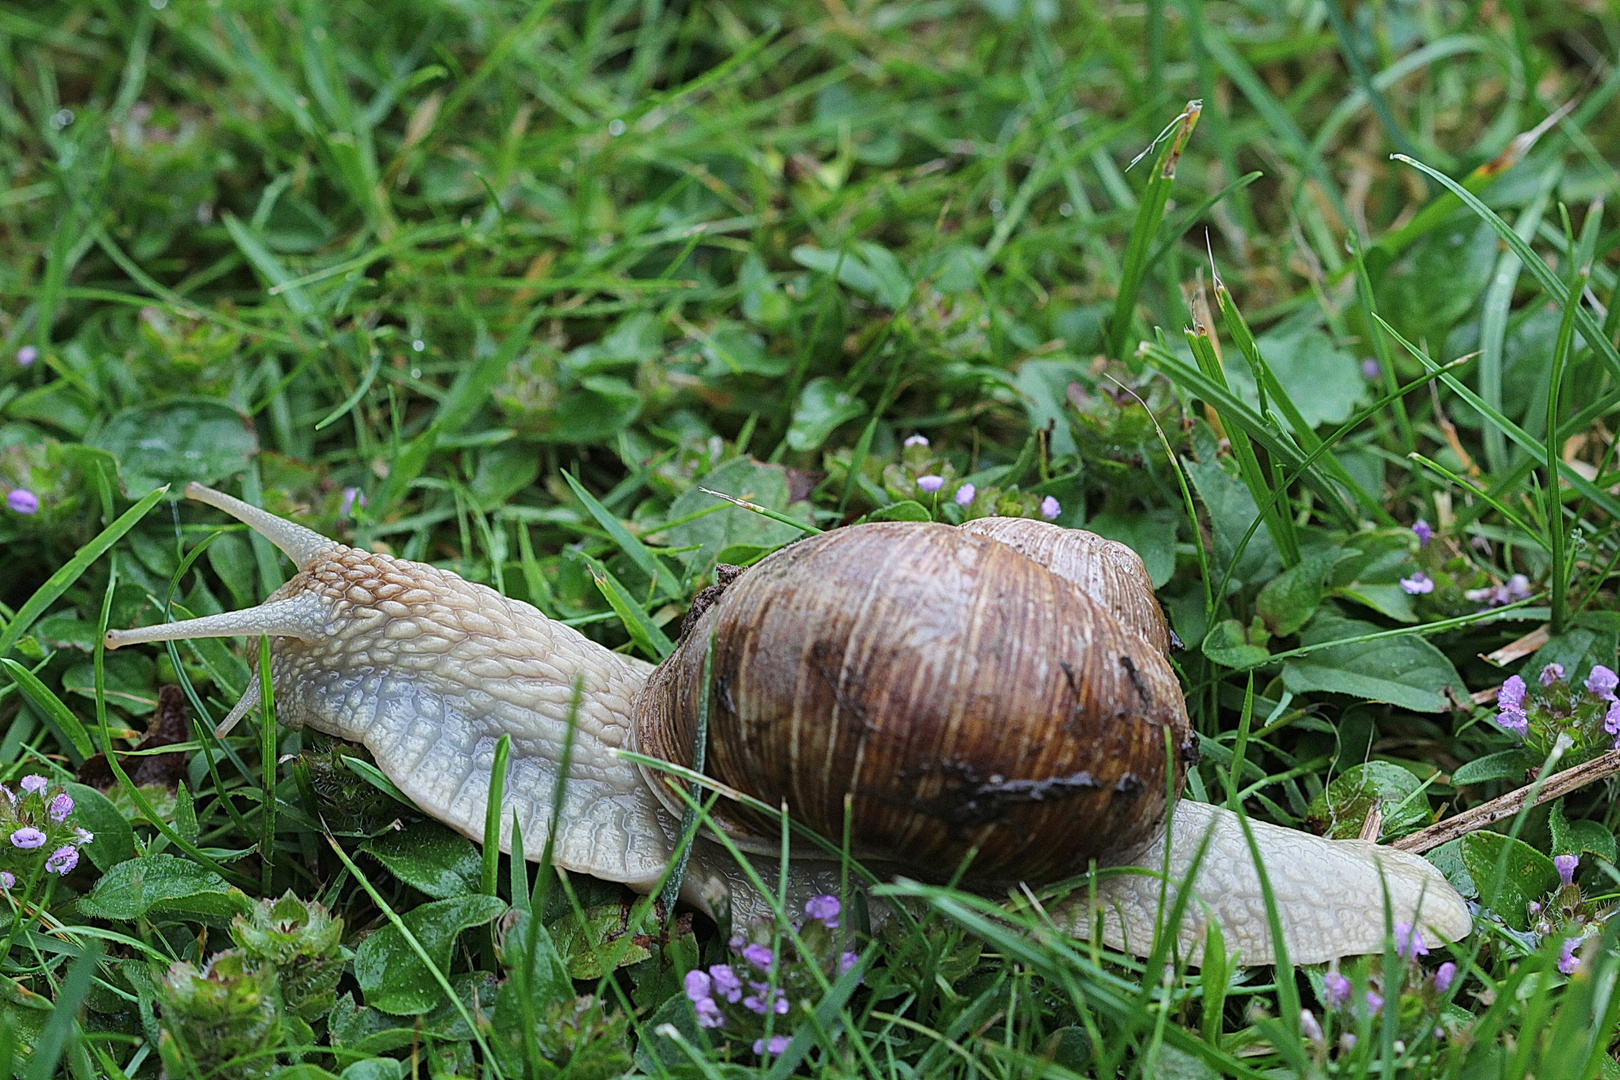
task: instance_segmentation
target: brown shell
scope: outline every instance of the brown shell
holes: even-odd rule
[[[843,835],[845,795],[853,796],[852,841],[858,854],[892,860],[923,879],[944,880],[977,848],[967,879],[978,884],[1055,881],[1149,837],[1161,827],[1168,788],[1180,789],[1191,734],[1179,685],[1163,654],[1069,581],[1005,543],[935,523],[875,523],[814,536],[775,553],[739,578],[654,674],[635,705],[636,734],[643,752],[684,765],[691,763],[704,654],[711,631],[715,641],[706,772],[772,806],[786,803],[793,818],[832,839]],[[765,837],[778,835],[777,824],[727,803],[723,826]]]
[[[1134,627],[1161,653],[1169,652],[1170,632],[1154,593],[1152,582],[1140,557],[1130,547],[1084,530],[1062,528],[1048,522],[1022,518],[992,517],[972,520],[958,527],[963,531],[988,536],[1008,544],[1078,586],[1081,590],[1112,612],[1128,628]]]

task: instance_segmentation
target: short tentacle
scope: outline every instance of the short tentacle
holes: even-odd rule
[[[261,683],[259,675],[255,670],[239,700],[227,715],[215,728],[215,736],[223,738],[248,714],[261,698]]]
[[[188,498],[208,504],[222,510],[248,525],[269,540],[291,559],[300,570],[305,569],[322,554],[340,546],[334,541],[312,530],[267,512],[217,490],[192,481],[184,491]]]
[[[283,637],[293,637],[307,642],[317,640],[322,634],[329,619],[328,605],[319,594],[304,592],[252,608],[126,630],[108,630],[105,640],[106,649],[112,650],[127,645],[149,642],[214,637],[255,636],[261,634]]]

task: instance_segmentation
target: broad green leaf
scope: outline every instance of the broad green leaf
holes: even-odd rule
[[[402,831],[387,833],[364,843],[360,849],[378,860],[399,880],[436,899],[446,899],[477,892],[481,865],[478,850],[470,840],[436,821],[424,820]]]
[[[830,377],[822,376],[812,380],[804,386],[794,407],[791,425],[787,434],[787,442],[790,449],[802,452],[818,449],[837,427],[864,414],[866,410],[865,401],[842,389],[838,381]]]
[[[728,373],[778,377],[787,374],[792,362],[790,355],[772,355],[763,337],[736,322],[724,321],[709,331],[701,349],[710,362],[704,372],[707,377],[717,377]]]
[[[1334,563],[1345,554],[1336,548],[1307,556],[1297,565],[1268,582],[1256,599],[1256,609],[1274,635],[1287,636],[1294,634],[1314,615],[1324,594],[1324,576]]]
[[[88,896],[79,901],[79,911],[91,917],[127,921],[159,911],[186,911],[202,914],[227,915],[248,908],[246,898],[233,890],[222,877],[190,860],[160,853],[120,862],[106,871]]]
[[[611,903],[592,907],[583,911],[583,924],[578,916],[570,916],[553,928],[552,937],[555,953],[564,959],[569,977],[576,979],[598,979],[609,970],[608,965],[611,961],[614,967],[622,967],[648,959],[653,954],[646,946],[623,940],[624,904]]]
[[[74,803],[73,822],[93,834],[95,838],[81,848],[95,866],[104,872],[119,864],[135,857],[133,829],[114,803],[99,790],[77,783],[70,783],[65,786]]]
[[[1523,751],[1515,749],[1492,754],[1464,763],[1451,773],[1452,786],[1462,786],[1500,780],[1523,782],[1526,777],[1526,770],[1532,763]]]
[[[866,515],[862,520],[867,522],[888,521],[910,521],[915,522],[932,521],[932,516],[926,507],[913,500],[903,500],[877,509]]]
[[[1552,849],[1554,854],[1580,854],[1589,852],[1612,864],[1616,856],[1616,841],[1612,832],[1600,821],[1589,819],[1570,821],[1565,816],[1563,798],[1552,803],[1549,821],[1552,838]]]
[[[352,969],[368,1004],[384,1012],[400,1016],[425,1013],[437,1003],[443,991],[397,927],[390,923],[362,941],[356,951]],[[468,895],[424,904],[402,915],[402,921],[440,972],[448,972],[452,948],[458,935],[467,929],[490,922],[507,910],[500,898],[478,894]]]
[[[672,526],[658,534],[671,547],[698,547],[682,555],[688,574],[706,574],[724,548],[741,545],[775,548],[803,536],[802,531],[730,503],[724,508]],[[809,503],[789,503],[792,492],[786,468],[764,464],[745,457],[728,461],[701,478],[699,485],[809,522]],[[666,520],[676,521],[712,507],[720,500],[694,487],[678,497],[670,506]]]
[[[1262,646],[1250,643],[1242,624],[1237,619],[1227,619],[1215,625],[1202,644],[1203,654],[1216,663],[1229,667],[1241,669],[1264,663],[1270,656],[1269,650]]]
[[[1440,713],[1451,707],[1444,692],[1448,687],[1456,701],[1467,701],[1468,690],[1448,658],[1428,641],[1415,635],[1334,645],[1285,662],[1283,673],[1284,686],[1296,693],[1322,691],[1345,694],[1362,699],[1385,702],[1421,712]],[[1381,632],[1380,626],[1346,618],[1324,608],[1301,633],[1301,645],[1316,645]]]
[[[150,714],[158,704],[154,661],[150,656],[130,650],[107,654],[104,659],[104,689],[108,702],[117,705],[132,715],[140,716]],[[94,670],[93,661],[84,661],[71,667],[62,675],[62,687],[74,694],[91,700],[95,699]]]
[[[1421,784],[1411,772],[1392,763],[1374,760],[1353,767],[1335,779],[1311,803],[1306,815],[1311,824],[1324,835],[1336,839],[1357,838],[1372,806],[1377,805],[1383,817],[1379,840],[1390,840],[1406,834],[1428,822],[1430,815],[1427,799],[1417,793]]]
[[[1204,461],[1184,460],[1185,468],[1209,515],[1213,541],[1213,568],[1217,578],[1225,573],[1250,525],[1260,516],[1258,507],[1251,493],[1242,481],[1228,473],[1214,457]],[[1234,590],[1245,584],[1268,580],[1281,570],[1281,563],[1272,540],[1265,528],[1260,528],[1250,539],[1232,572],[1228,588]]]
[[[1478,888],[1463,861],[1462,856],[1462,840],[1456,839],[1441,845],[1426,853],[1425,858],[1441,872],[1452,886],[1465,898],[1474,899],[1479,895]]]
[[[1284,335],[1263,335],[1256,342],[1262,357],[1306,424],[1312,428],[1325,424],[1341,424],[1365,401],[1367,383],[1354,356],[1335,347],[1331,338],[1320,330],[1308,330]],[[1258,396],[1253,375],[1246,364],[1229,360],[1226,365],[1227,376],[1232,388],[1254,407],[1258,408]]]
[[[120,481],[131,496],[141,496],[165,484],[182,485],[192,480],[209,485],[245,470],[258,450],[258,440],[250,420],[218,400],[181,398],[154,405],[135,407],[116,414],[96,436],[92,444],[115,455],[120,463]]]
[[[1159,588],[1168,582],[1174,571],[1176,537],[1179,515],[1175,510],[1159,509],[1140,513],[1120,514],[1104,511],[1086,523],[1086,528],[1106,538],[1120,542],[1131,548],[1142,560],[1154,587]]]
[[[527,913],[519,913],[511,921],[500,942],[501,959],[509,969],[525,971],[532,991],[546,997],[559,997],[572,994],[572,960],[566,960],[560,944],[562,930],[555,939],[550,929]],[[622,929],[623,905],[611,904],[613,924]],[[603,909],[594,905],[586,911],[587,920]],[[574,923],[574,917],[570,915],[567,922]],[[530,929],[536,934],[531,941]]]
[[[1559,876],[1550,858],[1524,842],[1498,833],[1481,831],[1462,837],[1460,857],[1479,890],[1482,903],[1504,919],[1512,927],[1521,931],[1529,929],[1527,905],[1532,900],[1539,902],[1559,883]],[[1505,862],[1501,885],[1497,886],[1498,862]]]

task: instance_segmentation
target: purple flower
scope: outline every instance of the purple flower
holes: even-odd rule
[[[14,875],[9,872],[0,871],[0,889],[8,891],[15,886],[16,882]]]
[[[790,1037],[785,1035],[773,1035],[769,1041],[768,1047],[770,1055],[779,1055],[785,1052],[791,1041]],[[763,1056],[766,1052],[766,1041],[758,1038],[753,1044],[754,1054]]]
[[[841,910],[841,904],[837,897],[830,895],[821,895],[812,898],[806,902],[805,909],[806,915],[810,918],[821,921],[827,929],[837,929],[840,924],[839,917]]]
[[[1342,1053],[1347,1055],[1355,1048],[1357,1041],[1357,1036],[1353,1033],[1349,1032],[1345,1032],[1340,1035],[1339,1041]]]
[[[1300,1012],[1300,1026],[1302,1031],[1311,1042],[1318,1043],[1325,1041],[1325,1036],[1319,1023],[1312,1012],[1307,1009]]]
[[[1434,582],[1421,570],[1414,573],[1412,577],[1400,579],[1399,584],[1404,591],[1411,595],[1418,595],[1431,593],[1434,588]]]
[[[1555,662],[1545,665],[1539,676],[1539,683],[1545,687],[1549,686],[1554,682],[1562,680],[1565,672],[1561,664]]]
[[[1428,950],[1422,939],[1421,932],[1407,922],[1397,922],[1394,927],[1394,940],[1397,956],[1410,960],[1428,954]]]
[[[1495,721],[1506,730],[1521,735],[1526,735],[1528,728],[1528,719],[1526,714],[1520,709],[1509,707],[1499,712]]]
[[[37,361],[39,354],[38,348],[33,345],[24,345],[16,352],[16,362],[23,367],[30,367]]]
[[[48,785],[47,779],[43,775],[31,774],[22,778],[18,785],[25,793],[42,793]]]
[[[7,504],[10,509],[18,514],[29,515],[37,513],[40,504],[37,496],[30,491],[22,488],[15,488],[7,495]]]
[[[340,515],[346,517],[352,516],[353,511],[357,503],[362,509],[368,505],[368,501],[364,493],[358,487],[344,487],[340,509]]]
[[[45,867],[46,871],[60,875],[65,875],[75,868],[79,860],[79,854],[76,848],[69,846],[62,846],[55,850],[48,858]]]
[[[750,964],[763,971],[769,971],[772,965],[772,952],[767,946],[757,943],[751,943],[742,950],[742,955]]]
[[[1560,973],[1566,975],[1572,975],[1579,964],[1579,960],[1575,955],[1575,950],[1582,939],[1578,937],[1565,938],[1561,948],[1560,956],[1557,962],[1557,968]]]
[[[1585,682],[1586,689],[1591,693],[1597,695],[1601,698],[1612,701],[1616,700],[1615,690],[1620,684],[1620,677],[1611,669],[1603,665],[1594,665]]]
[[[787,1013],[789,1008],[788,1000],[779,990],[772,993],[767,988],[742,999],[743,1006],[753,1012],[763,1015],[768,1011],[767,1000],[769,1003],[769,1010],[781,1015]]]
[[[1412,531],[1418,539],[1421,548],[1427,545],[1433,535],[1432,527],[1428,524],[1426,520],[1420,518],[1415,521],[1412,527]]]
[[[1553,862],[1563,886],[1567,887],[1572,884],[1574,873],[1578,865],[1578,856],[1571,854],[1564,854],[1554,857]]]
[[[1349,979],[1338,972],[1329,972],[1324,977],[1324,1003],[1331,1008],[1338,1008],[1344,1006],[1348,1001],[1351,993],[1352,987]]]
[[[700,970],[690,970],[685,976],[684,985],[686,996],[695,1003],[711,996],[712,982],[710,975]]]
[[[858,954],[849,951],[841,952],[840,961],[840,974],[846,973],[856,966],[859,960]]]
[[[1367,990],[1365,996],[1365,1002],[1369,1013],[1376,1013],[1382,1006],[1385,1000],[1378,994],[1372,990]]]
[[[725,1018],[718,1005],[712,998],[705,997],[700,1000],[694,1001],[694,1009],[697,1015],[699,1026],[705,1028],[719,1028],[724,1026]]]
[[[976,494],[976,489],[974,485],[970,483],[964,483],[957,490],[954,496],[954,501],[961,506],[966,506],[972,502]]]
[[[919,433],[908,437],[903,442],[903,446],[908,448],[916,446],[926,447],[930,445],[929,441],[927,437]]]
[[[45,833],[38,829],[31,827],[22,827],[13,832],[10,839],[13,846],[25,850],[32,850],[41,847],[47,840]]]
[[[919,489],[924,492],[932,494],[940,490],[944,483],[944,478],[938,475],[930,474],[918,478],[916,482]]]
[[[1509,598],[1505,587],[1498,585],[1464,591],[1464,598],[1473,602],[1485,604],[1483,609],[1502,605],[1507,603]]]
[[[1524,574],[1513,574],[1505,585],[1507,598],[1514,601],[1525,599],[1532,595],[1529,579]]]
[[[74,800],[65,792],[61,792],[52,799],[49,805],[48,812],[52,820],[59,823],[64,821],[74,809]]]
[[[718,964],[710,967],[709,972],[714,990],[730,1002],[735,1003],[740,999],[742,988],[742,983],[730,965]]]
[[[80,845],[88,844],[94,840],[94,834],[88,830],[81,827],[76,827],[75,831],[77,839]]]
[[[1434,990],[1438,993],[1445,993],[1451,985],[1457,972],[1457,967],[1455,963],[1448,961],[1441,964],[1434,974],[1433,979]]]
[[[1360,370],[1364,378],[1370,381],[1378,378],[1381,374],[1381,367],[1377,359],[1370,357],[1365,357],[1360,362]]]
[[[1039,510],[1040,515],[1044,520],[1051,521],[1055,520],[1061,512],[1061,504],[1055,497],[1048,495],[1041,502]]]
[[[1523,711],[1524,699],[1527,687],[1522,677],[1515,675],[1508,678],[1499,689],[1497,697],[1497,704],[1505,708]]]

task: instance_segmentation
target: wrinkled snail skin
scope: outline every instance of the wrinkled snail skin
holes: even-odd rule
[[[1045,880],[1076,871],[1078,858],[1150,868],[1099,878],[1101,938],[1110,945],[1145,954],[1151,944],[1166,844],[1171,881],[1185,881],[1206,830],[1211,838],[1179,938],[1196,955],[1206,919],[1219,920],[1227,945],[1251,965],[1272,962],[1270,931],[1249,848],[1235,814],[1202,804],[1178,802],[1165,834],[1165,790],[1178,790],[1186,758],[1178,751],[1190,741],[1179,687],[1163,656],[1168,633],[1139,560],[1086,534],[1029,521],[921,527],[927,554],[894,555],[888,571],[815,567],[831,536],[844,551],[900,534],[875,525],[839,530],[778,551],[734,584],[660,669],[609,651],[526,605],[431,566],[358,551],[196,483],[186,494],[238,517],[282,548],[299,573],[258,608],[158,626],[108,631],[107,647],[190,637],[271,635],[272,675],[279,719],[364,744],[385,774],[426,812],[481,841],[495,744],[503,733],[512,738],[500,847],[508,851],[514,811],[526,839],[547,835],[576,677],[583,685],[554,857],[558,865],[649,892],[661,881],[677,836],[679,807],[666,786],[616,754],[649,741],[631,719],[650,708],[649,679],[678,698],[695,693],[689,658],[731,611],[774,602],[763,585],[795,565],[836,578],[887,619],[928,614],[943,635],[968,634],[965,657],[941,646],[932,668],[910,672],[913,693],[950,680],[969,688],[969,707],[932,707],[947,743],[974,710],[996,717],[994,697],[1009,697],[1011,713],[1060,709],[1105,757],[1083,769],[1054,758],[1053,772],[996,774],[962,762],[906,778],[936,809],[969,792],[996,812],[899,826],[927,859],[947,860],[953,843],[1001,845],[996,822],[1030,812],[1052,828],[1051,807],[1087,808],[1067,821],[1068,831],[1109,841],[1082,856],[1023,851]],[[1420,857],[1356,841],[1332,841],[1254,821],[1254,831],[1293,961],[1306,962],[1383,949],[1385,887],[1393,916],[1449,941],[1470,931],[1468,910],[1441,874]],[[825,606],[796,616],[852,646],[838,656],[801,654],[791,676],[765,674],[760,645],[787,639],[778,631],[743,633],[725,647],[739,652],[710,730],[738,700],[809,715],[826,706],[854,713],[858,753],[872,752],[886,721],[863,718],[865,692],[887,692],[874,662],[895,642]],[[687,869],[681,897],[711,914],[729,910],[735,922],[766,912],[766,905],[724,850],[700,836]],[[988,567],[995,573],[969,621],[931,604],[924,586],[968,582]],[[837,887],[839,864],[796,859],[788,879],[790,904]],[[1057,924],[1083,936],[1093,924],[1082,901],[1048,908]],[[997,656],[1036,665],[1009,688],[991,681]],[[986,887],[1017,876],[1016,863],[986,858]],[[1086,560],[1099,554],[1124,563],[1100,586]],[[658,755],[677,762],[684,728],[673,727]],[[259,696],[252,686],[221,728],[244,716]],[[851,728],[845,723],[825,752],[846,753]],[[1056,752],[1003,738],[1014,756]],[[1041,643],[1043,633],[1068,634],[1062,655]],[[759,856],[763,880],[776,881],[775,856]],[[811,803],[790,773],[784,798]],[[912,583],[907,599],[888,592],[896,575]],[[909,631],[927,656],[927,621]],[[1103,713],[1129,722],[1118,731],[1102,726]]]

